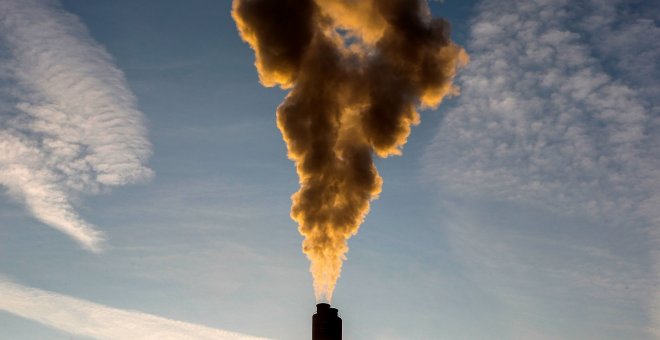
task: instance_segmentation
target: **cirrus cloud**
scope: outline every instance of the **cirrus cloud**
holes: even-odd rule
[[[0,299],[0,310],[22,317],[71,334],[100,339],[191,339],[244,340],[266,340],[266,338],[256,337],[171,319],[136,311],[118,309],[61,294],[20,285],[0,276],[0,289],[3,293]]]
[[[112,187],[147,180],[153,173],[145,164],[151,152],[142,115],[121,71],[114,65],[111,56],[93,40],[78,18],[62,9],[55,0],[5,0],[0,3],[0,129],[0,185],[5,186],[12,197],[24,203],[31,213],[42,222],[67,234],[88,250],[100,251],[103,234],[97,228],[80,217],[73,206],[81,195],[97,193]]]
[[[468,50],[473,59],[459,79],[463,91],[454,108],[449,110],[426,156],[425,173],[451,192],[466,198],[491,200],[539,207],[560,216],[588,217],[592,235],[611,234],[620,237],[614,249],[602,242],[598,248],[589,248],[589,258],[597,258],[603,269],[590,276],[582,269],[580,283],[593,289],[608,286],[610,296],[616,287],[638,286],[636,303],[644,304],[650,320],[649,333],[660,335],[660,294],[658,290],[660,267],[660,212],[660,89],[657,81],[660,77],[660,29],[657,23],[660,6],[654,2],[544,0],[540,1],[501,1],[483,0],[478,6],[471,30]],[[532,250],[520,251],[521,245],[515,244],[509,254],[516,253],[513,263],[517,266],[527,262]],[[467,231],[455,231],[454,236],[463,239],[463,244],[479,242],[479,248],[491,241],[465,240]],[[473,225],[469,235],[485,235],[480,227]],[[643,273],[647,260],[655,273],[649,277]],[[634,236],[639,242],[625,241],[625,234]],[[564,241],[555,250],[569,245]],[[616,258],[616,269],[609,258]]]

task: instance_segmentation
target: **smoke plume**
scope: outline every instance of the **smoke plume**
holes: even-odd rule
[[[466,52],[450,40],[448,23],[444,20],[432,18],[426,2],[415,0],[234,0],[232,14],[242,38],[255,50],[256,65],[262,85],[270,87],[277,86],[292,90],[277,110],[277,124],[287,145],[289,158],[294,161],[300,181],[300,190],[292,196],[291,217],[299,223],[299,230],[304,237],[303,250],[310,260],[317,300],[330,300],[348,249],[347,240],[356,233],[369,209],[369,202],[380,194],[382,181],[373,163],[372,153],[382,157],[400,154],[412,127],[420,121],[416,107],[435,108],[444,97],[458,92],[452,83],[456,70],[468,61]]]

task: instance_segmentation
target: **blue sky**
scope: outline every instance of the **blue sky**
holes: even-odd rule
[[[161,338],[242,338],[246,335],[278,339],[309,339],[315,302],[307,260],[299,249],[302,239],[289,215],[291,195],[299,185],[273,113],[286,92],[259,85],[252,51],[240,39],[230,15],[230,1],[160,1],[0,0],[0,211],[0,339],[136,338],[161,333]],[[376,160],[384,185],[358,235],[349,240],[350,251],[333,299],[343,318],[345,339],[650,339],[660,336],[660,214],[660,116],[659,108],[660,5],[651,1],[457,1],[429,2],[434,15],[446,17],[454,25],[453,39],[467,49],[472,61],[457,77],[463,94],[422,115],[422,124],[414,128],[402,156]],[[121,326],[132,323],[133,333],[121,333]]]

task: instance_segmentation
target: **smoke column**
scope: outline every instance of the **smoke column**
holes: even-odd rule
[[[467,53],[449,39],[449,25],[445,20],[432,18],[426,0],[234,0],[232,14],[241,36],[255,51],[256,65],[261,83],[268,87],[278,86],[291,90],[277,110],[277,124],[287,145],[289,158],[295,163],[301,187],[292,197],[291,217],[299,223],[299,231],[304,236],[303,250],[311,262],[315,293],[318,301],[330,301],[348,249],[347,240],[356,233],[369,209],[369,202],[380,194],[382,181],[373,163],[372,154],[382,157],[400,154],[412,126],[421,122],[416,107],[435,108],[445,96],[459,93],[452,83],[456,70],[468,61]]]

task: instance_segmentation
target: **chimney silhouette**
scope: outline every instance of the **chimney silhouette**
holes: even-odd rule
[[[317,306],[317,312],[313,315],[312,336],[312,340],[342,340],[342,321],[339,317],[337,308],[332,308],[328,303],[319,303]]]

